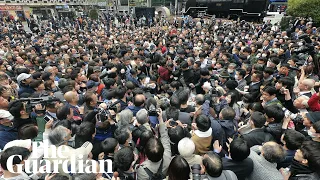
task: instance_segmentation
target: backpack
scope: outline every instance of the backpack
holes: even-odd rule
[[[149,177],[149,180],[162,180],[166,177],[162,174],[163,161],[164,160],[162,160],[158,170],[156,173],[154,173],[147,168],[147,167],[143,169],[147,172],[147,173]]]

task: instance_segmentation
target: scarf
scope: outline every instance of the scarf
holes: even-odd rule
[[[291,177],[296,176],[298,174],[310,174],[314,172],[310,170],[309,167],[304,165],[300,163],[294,159],[293,159],[290,170],[291,172]]]

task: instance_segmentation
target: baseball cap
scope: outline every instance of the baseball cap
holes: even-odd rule
[[[306,114],[307,118],[313,123],[315,123],[320,120],[320,112],[310,112]]]
[[[231,76],[227,73],[229,72],[223,71],[219,74],[219,77],[224,78],[228,78]]]
[[[100,84],[99,83],[91,80],[89,80],[86,85],[88,89],[95,87],[96,87]]]
[[[25,73],[20,73],[22,74],[18,75],[17,80],[18,83],[22,83],[20,82],[31,77],[33,75]]]
[[[9,111],[1,109],[0,110],[0,119],[6,119],[13,120],[14,118]]]

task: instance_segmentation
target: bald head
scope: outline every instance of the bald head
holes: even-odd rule
[[[308,101],[310,98],[306,96],[302,96],[298,97],[297,99],[295,99],[293,103],[296,108],[299,109],[303,109],[308,108]]]
[[[313,79],[306,79],[302,81],[303,86],[304,84],[305,90],[309,91],[314,88],[315,82]]]
[[[200,94],[198,94],[197,96],[196,94],[195,100],[197,105],[202,105],[205,101],[204,95]]]
[[[77,103],[79,99],[77,93],[73,91],[69,91],[65,93],[64,96],[65,99],[68,103],[73,104],[77,104]]]
[[[142,94],[137,94],[134,98],[134,105],[137,107],[142,107],[144,104],[145,100],[145,96]]]

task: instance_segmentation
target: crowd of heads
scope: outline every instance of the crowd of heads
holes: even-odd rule
[[[320,112],[319,73],[320,42],[319,29],[303,20],[297,21],[290,29],[282,30],[269,22],[258,24],[242,21],[183,18],[155,18],[146,25],[129,16],[122,16],[109,19],[94,20],[84,17],[69,19],[65,18],[46,21],[27,21],[32,32],[26,32],[20,28],[21,22],[5,18],[1,20],[0,49],[0,145],[1,153],[0,162],[4,179],[16,178],[77,179],[159,179],[180,180],[201,178],[218,179],[224,176],[227,180],[238,179],[292,179],[303,176],[308,179],[319,179],[320,167]],[[48,141],[53,147],[63,147],[64,160],[71,160],[73,155],[82,155],[82,160],[112,160],[112,172],[107,172],[109,164],[105,163],[105,173],[74,174],[61,171],[63,165],[59,165],[59,174],[25,173],[11,173],[6,163],[10,156],[18,154],[23,158],[13,158],[14,168],[30,159],[39,162],[43,159],[53,163],[53,159],[32,151],[32,141],[39,142]],[[56,148],[40,146],[35,148],[48,148],[49,154],[54,152]],[[94,165],[85,163],[85,167]]]

